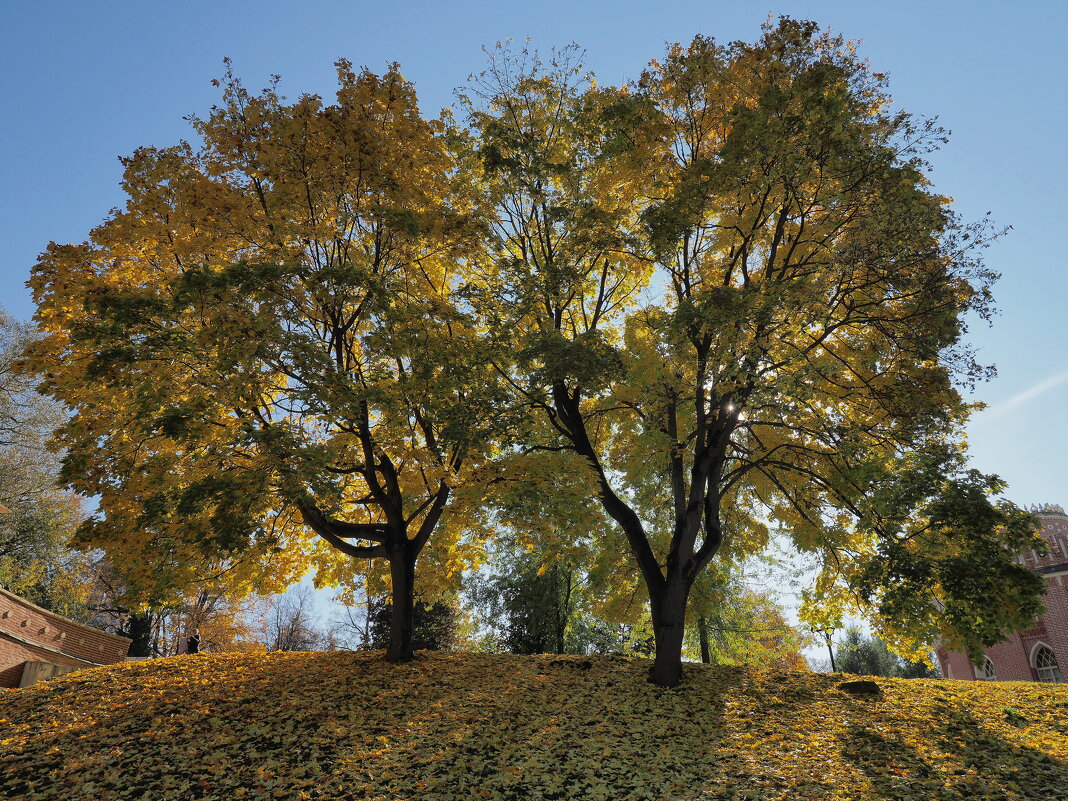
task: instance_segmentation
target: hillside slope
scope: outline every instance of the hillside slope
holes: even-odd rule
[[[871,799],[1068,799],[1068,685],[879,679],[880,697],[855,697],[836,688],[844,677],[691,665],[681,688],[667,691],[645,683],[647,661],[621,659],[424,653],[410,665],[386,665],[379,654],[333,652],[253,655],[196,655],[92,669],[0,696],[0,799],[131,799],[492,799]]]

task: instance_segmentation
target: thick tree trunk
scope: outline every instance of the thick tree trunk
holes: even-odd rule
[[[649,678],[650,682],[659,686],[672,687],[678,684],[682,677],[682,648],[685,629],[685,614],[689,591],[689,585],[678,577],[669,580],[662,593],[652,595],[651,606],[655,645],[655,655]]]
[[[698,628],[700,644],[701,657],[703,664],[711,664],[710,645],[709,640],[707,623],[706,618],[702,616],[698,620]]]
[[[389,557],[392,586],[390,632],[386,658],[389,662],[398,663],[408,662],[413,658],[414,602],[414,588],[415,558],[409,556],[405,553],[395,553]]]
[[[141,614],[130,614],[125,629],[125,635],[131,638],[132,642],[129,648],[128,655],[138,657],[153,657],[153,616],[151,612]]]

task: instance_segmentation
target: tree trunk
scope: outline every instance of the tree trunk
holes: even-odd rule
[[[410,661],[413,657],[414,603],[414,586],[415,558],[403,553],[391,554],[389,559],[392,585],[390,633],[386,657],[387,661],[394,663],[402,663]]]
[[[678,684],[682,676],[682,648],[685,629],[685,614],[689,591],[689,585],[679,577],[669,579],[662,593],[658,593],[652,597],[651,606],[655,645],[654,663],[650,671],[649,681],[659,686],[672,687]]]
[[[125,629],[125,635],[131,638],[132,642],[129,648],[128,655],[138,657],[153,657],[153,616],[151,612],[138,614],[130,614]]]
[[[561,595],[560,584],[560,572],[558,566],[554,564],[551,569],[552,573],[552,592],[554,615],[554,639],[555,653],[564,654],[564,631],[566,623],[566,597]]]
[[[573,572],[569,567],[565,572],[565,584],[563,598],[561,603],[562,609],[561,619],[558,626],[557,637],[557,641],[558,653],[564,654],[565,648],[565,639],[568,622],[570,618],[571,606]]]
[[[701,657],[703,664],[711,664],[711,659],[707,623],[706,618],[702,616],[698,620],[698,628],[700,644]]]

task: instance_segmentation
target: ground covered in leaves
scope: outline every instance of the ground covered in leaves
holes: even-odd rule
[[[392,666],[373,653],[325,653],[183,656],[81,671],[30,688],[0,692],[0,799],[90,799],[94,801],[192,799],[516,799],[672,799],[1068,799],[1068,685],[878,679],[882,692],[876,697],[856,697],[836,688],[847,677],[690,665],[679,689],[657,689],[645,681],[648,662],[629,659],[425,653],[410,665]]]

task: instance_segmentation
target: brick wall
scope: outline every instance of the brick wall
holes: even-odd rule
[[[1043,557],[1033,551],[1022,555],[1021,562],[1046,576],[1047,589],[1043,600],[1047,611],[1032,629],[1012,634],[1009,639],[986,650],[985,654],[993,662],[997,680],[1034,680],[1038,677],[1032,665],[1034,651],[1041,643],[1049,646],[1056,657],[1063,681],[1068,679],[1068,517],[1060,507],[1047,506],[1034,510],[1043,522],[1042,536],[1049,544],[1049,553]],[[949,653],[939,648],[937,653],[943,677],[958,679],[976,679],[975,671],[964,653]]]
[[[17,687],[21,678],[23,663],[30,661],[45,662],[68,667],[83,667],[122,661],[126,656],[130,642],[127,638],[101,631],[47,611],[5,590],[0,587],[0,687]]]
[[[1047,634],[1043,641],[1050,646],[1056,657],[1063,680],[1068,680],[1068,575],[1061,575],[1047,579],[1047,593],[1045,599],[1047,610],[1044,618]]]

